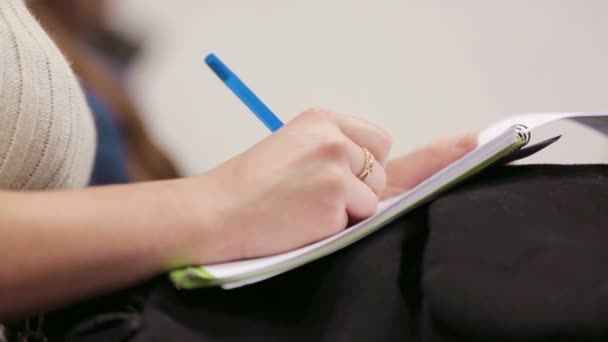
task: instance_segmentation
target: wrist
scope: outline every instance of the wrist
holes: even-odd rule
[[[180,227],[178,241],[171,263],[171,268],[195,264],[208,264],[241,258],[241,244],[242,234],[237,233],[230,225],[230,203],[231,193],[225,185],[221,182],[212,171],[199,176],[177,180],[172,185],[172,192],[177,197],[172,202],[176,204],[172,211],[176,216],[176,221]]]

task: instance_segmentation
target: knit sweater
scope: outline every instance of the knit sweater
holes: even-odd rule
[[[55,188],[73,188],[85,186],[90,176],[95,149],[95,133],[93,120],[81,89],[67,61],[27,9],[24,0],[0,0],[0,189],[17,190],[39,190]]]

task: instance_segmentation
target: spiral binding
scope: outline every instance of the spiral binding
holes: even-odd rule
[[[522,146],[525,146],[529,142],[531,138],[531,134],[527,126],[521,124],[517,124],[514,128],[515,128],[518,139],[523,142]]]

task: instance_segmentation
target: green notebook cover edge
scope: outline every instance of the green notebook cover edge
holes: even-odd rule
[[[205,287],[200,285],[201,281],[208,282],[216,279],[212,274],[205,270],[205,268],[201,266],[191,266],[175,270],[170,272],[169,275],[170,279],[176,288],[181,289],[194,289],[200,287]]]

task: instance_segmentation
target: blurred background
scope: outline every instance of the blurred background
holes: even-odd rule
[[[121,51],[125,61],[124,82],[152,138],[175,162],[183,174],[193,174],[208,169],[241,152],[269,133],[205,66],[203,59],[210,52],[216,53],[285,121],[311,106],[322,106],[336,111],[357,115],[387,128],[394,136],[394,154],[405,152],[435,138],[481,128],[504,117],[524,112],[551,111],[608,111],[608,20],[608,2],[601,0],[521,0],[499,1],[473,0],[450,1],[446,0],[318,0],[296,1],[275,0],[237,1],[182,0],[162,1],[136,0],[108,0],[102,16],[110,29],[119,33],[129,44]],[[576,126],[573,134],[532,161],[608,161],[608,143],[595,132]]]

